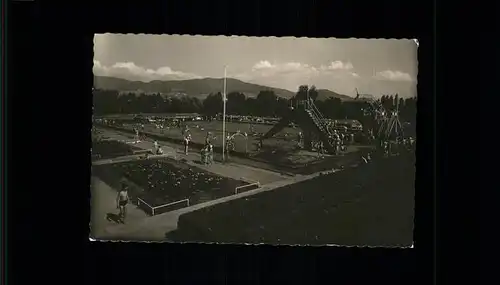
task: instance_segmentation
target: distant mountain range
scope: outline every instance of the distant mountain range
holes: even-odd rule
[[[200,79],[183,80],[161,81],[157,80],[148,82],[136,81],[131,81],[114,77],[94,76],[94,87],[98,89],[113,90],[128,92],[160,93],[165,96],[187,96],[196,97],[200,99],[204,99],[211,93],[223,92],[223,79],[206,78]],[[243,93],[248,97],[256,97],[260,91],[270,90],[274,92],[277,96],[289,99],[294,96],[295,92],[283,89],[253,84],[231,78],[227,78],[227,93],[234,92],[239,92]],[[352,100],[352,97],[324,89],[318,89],[319,96],[318,97],[319,100],[325,100],[331,97],[343,100]]]

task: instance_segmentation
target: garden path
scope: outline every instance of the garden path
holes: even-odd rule
[[[114,239],[112,240],[129,239],[132,237],[128,234],[124,235],[121,233],[126,233],[128,229],[133,227],[144,220],[147,216],[143,211],[130,204],[127,207],[127,215],[126,224],[119,224],[114,221],[116,218],[119,211],[116,207],[116,198],[117,192],[98,178],[92,177],[91,210],[91,221],[90,225],[91,231],[91,237],[98,239],[104,240]]]

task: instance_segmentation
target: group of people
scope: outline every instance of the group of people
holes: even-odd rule
[[[207,137],[206,135],[204,147],[201,150],[202,162],[205,164],[213,164],[213,157],[214,147],[212,141],[214,139],[216,139],[211,132],[207,132]],[[230,153],[235,150],[235,145],[233,136],[229,132],[226,137],[225,146],[225,152],[228,157]],[[191,135],[187,126],[183,129],[184,141],[184,151],[185,155],[189,155],[189,146],[192,139]]]
[[[209,144],[205,144],[203,148],[201,150],[201,160],[204,165],[209,165],[213,164],[214,158],[214,148],[212,144],[210,142]]]
[[[316,147],[317,152],[319,157],[322,158],[324,157],[326,151],[325,150],[325,149],[323,141],[318,141],[316,144],[315,149]]]
[[[415,139],[412,137],[405,138],[403,137],[398,137],[397,139],[392,141],[386,140],[381,140],[380,142],[380,146],[378,146],[382,149],[384,156],[388,156],[393,154],[397,154],[401,151],[410,151],[414,150],[415,144]]]
[[[336,129],[332,133],[329,138],[329,142],[335,150],[336,155],[346,151],[348,144],[354,143],[354,134],[349,134],[339,133]],[[323,141],[319,140],[313,143],[313,147],[317,150],[319,156],[323,157],[325,153],[325,146]],[[299,132],[297,136],[297,147],[301,149],[304,148],[304,136],[302,132]]]
[[[160,146],[156,140],[154,142],[154,148],[153,153],[157,155],[161,155],[164,154],[162,147]]]
[[[145,135],[144,137],[145,130],[145,126],[144,123],[133,128],[135,135],[135,139],[138,141],[144,139]]]
[[[411,150],[412,148],[413,150],[416,142],[414,138],[410,136],[411,137],[406,138],[402,138],[401,140],[401,144],[405,146],[406,147]]]
[[[349,144],[353,144],[354,142],[354,134],[352,133],[340,133],[336,130],[334,130],[332,136],[331,134],[330,140],[335,150],[336,155],[341,153],[347,151],[347,145]]]
[[[208,165],[212,164],[214,160],[214,146],[212,142],[212,140],[216,139],[211,132],[207,132],[207,135],[205,139],[205,143],[203,148],[202,148],[200,153],[202,159],[201,159],[203,164]],[[230,153],[234,151],[235,147],[234,136],[232,136],[230,132],[226,135],[225,146],[225,153],[228,158],[230,154]]]
[[[234,138],[232,137],[230,133],[226,136],[225,147],[225,151],[228,158],[230,154],[230,153],[234,151],[235,149],[235,145]]]

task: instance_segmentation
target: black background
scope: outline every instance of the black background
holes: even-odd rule
[[[434,166],[433,147],[436,138],[443,142],[446,130],[441,124],[438,138],[434,133],[434,121],[442,124],[445,120],[436,120],[434,108],[443,91],[436,91],[434,5],[433,1],[344,1],[340,4],[329,1],[284,1],[278,5],[267,1],[231,1],[225,2],[180,0],[159,2],[123,1],[109,4],[87,1],[80,3],[65,1],[56,5],[40,1],[8,3],[7,47],[8,88],[3,107],[8,106],[5,119],[8,165],[7,186],[8,192],[8,237],[7,258],[9,284],[29,284],[33,282],[103,284],[163,284],[176,281],[188,284],[198,284],[212,280],[220,284],[236,280],[256,283],[305,283],[359,284],[364,283],[430,284],[434,282],[436,261],[433,246],[436,222],[434,212],[434,173],[446,169],[439,163]],[[415,249],[380,249],[323,247],[220,245],[210,244],[105,243],[88,241],[89,201],[91,106],[93,33],[126,33],[321,37],[400,38],[419,38],[418,117],[418,156]],[[52,120],[69,117],[72,125],[62,129]],[[446,236],[445,223],[438,224],[440,240]],[[452,34],[439,37],[441,44]],[[439,243],[441,253],[447,246]],[[440,197],[446,190],[440,187]]]

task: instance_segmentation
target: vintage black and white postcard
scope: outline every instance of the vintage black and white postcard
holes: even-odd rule
[[[94,39],[94,66],[91,199],[90,237],[96,240],[190,242],[211,243],[409,247],[413,245],[417,83],[418,64],[417,57],[418,42],[410,39],[360,39],[199,36],[181,35],[97,34]]]

